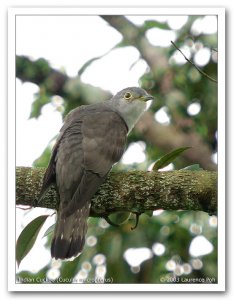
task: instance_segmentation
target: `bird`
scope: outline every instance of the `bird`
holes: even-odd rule
[[[64,122],[52,151],[51,157],[43,178],[42,186],[39,198],[41,200],[52,184],[56,186],[60,199],[54,233],[51,245],[51,257],[57,259],[70,259],[76,257],[82,252],[85,242],[85,238],[87,231],[87,221],[89,216],[92,198],[100,186],[105,180],[113,165],[120,160],[124,152],[126,144],[127,136],[141,116],[148,108],[147,101],[155,99],[143,89],[139,87],[129,87],[120,91],[110,99],[99,103],[83,105],[72,110],[65,118]]]

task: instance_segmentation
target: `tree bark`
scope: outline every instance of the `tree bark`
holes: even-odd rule
[[[212,214],[216,214],[217,210],[217,172],[205,171],[200,171],[178,170],[179,171],[158,172],[128,171],[130,172],[117,173],[111,172],[92,199],[91,212],[90,216],[104,217],[111,213],[121,211],[137,213],[139,214],[151,210],[163,209],[166,210],[178,210],[203,211]],[[35,206],[57,209],[59,202],[59,198],[54,185],[50,188],[43,199],[38,204],[36,201],[39,195],[45,168],[16,167],[16,205],[25,205],[32,206],[35,201]]]

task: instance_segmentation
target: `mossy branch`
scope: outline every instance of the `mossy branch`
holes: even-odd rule
[[[170,210],[179,210],[202,211],[212,214],[216,214],[217,210],[217,172],[203,171],[178,170],[180,171],[156,172],[133,171],[120,173],[110,173],[95,195],[92,200],[91,212],[91,216],[105,216],[111,213],[119,211],[126,211],[138,213],[142,213],[146,211],[159,209]],[[31,206],[37,198],[39,194],[45,169],[43,168],[16,167],[16,205],[26,205]],[[57,209],[59,201],[55,186],[52,186],[43,199],[36,205],[39,207],[44,207],[53,209]]]

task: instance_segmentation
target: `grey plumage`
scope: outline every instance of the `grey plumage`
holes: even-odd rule
[[[90,211],[91,199],[105,179],[112,166],[120,159],[124,151],[127,135],[129,131],[146,108],[146,101],[153,98],[140,88],[126,88],[111,99],[102,103],[82,106],[71,111],[66,118],[52,153],[51,159],[44,177],[41,193],[41,198],[52,183],[56,182],[60,198],[60,202],[56,225],[51,247],[51,253],[52,257],[64,259],[75,256],[82,251],[85,241],[85,237],[87,230],[87,221]],[[132,96],[128,97],[128,93]]]

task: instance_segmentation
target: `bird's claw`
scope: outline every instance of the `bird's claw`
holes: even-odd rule
[[[133,230],[137,228],[139,220],[141,213],[138,213],[134,212],[134,213],[136,217],[135,225],[132,227],[131,226],[131,230]]]

